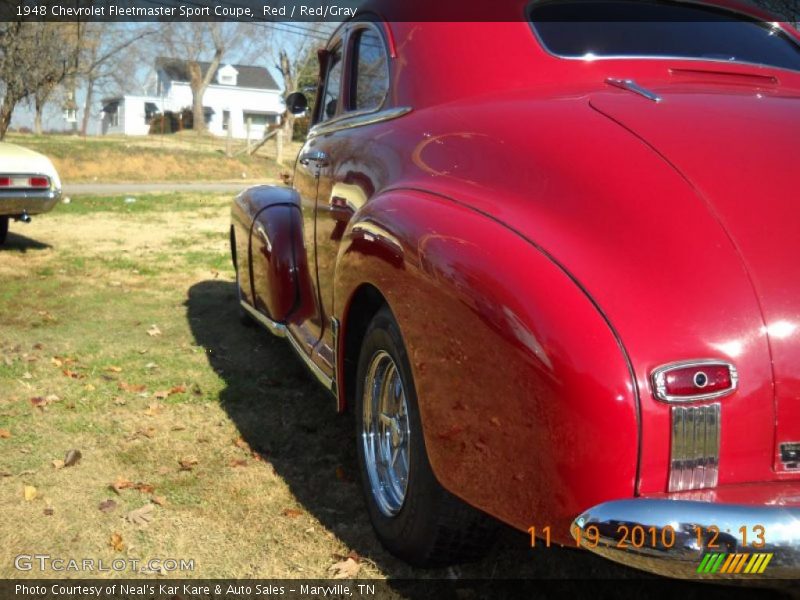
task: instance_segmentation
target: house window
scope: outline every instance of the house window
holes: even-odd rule
[[[220,81],[218,81],[222,84],[229,85],[234,85],[235,83],[235,79],[232,75],[228,74],[224,75],[220,75]]]
[[[145,124],[150,124],[154,116],[159,112],[156,104],[151,102],[145,102],[145,113],[144,120]]]
[[[108,104],[103,108],[103,112],[104,112],[108,121],[109,126],[115,127],[119,125],[119,102],[113,102]]]
[[[364,110],[377,109],[382,105],[389,88],[388,62],[382,39],[374,30],[365,28],[358,32],[353,48],[355,53],[353,82],[351,92],[350,108],[356,110]]]
[[[260,127],[264,127],[270,124],[276,123],[276,115],[268,113],[250,112],[244,112],[244,122],[246,123],[250,122],[251,126]]]
[[[223,111],[222,120],[222,129],[226,131],[228,130],[230,123],[230,111],[226,110]]]

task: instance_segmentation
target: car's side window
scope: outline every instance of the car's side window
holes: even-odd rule
[[[330,53],[323,95],[323,104],[319,119],[323,121],[330,119],[335,115],[339,104],[342,73],[342,46],[337,46]]]
[[[388,91],[389,85],[388,62],[383,42],[379,34],[371,29],[365,28],[357,31],[353,45],[354,57],[354,67],[349,105],[351,110],[365,110],[376,109],[381,106]]]

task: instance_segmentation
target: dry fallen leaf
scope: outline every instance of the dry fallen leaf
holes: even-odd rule
[[[144,437],[150,439],[152,439],[156,433],[157,430],[153,427],[148,427],[145,429],[140,429],[126,439],[131,440],[136,439],[140,437]]]
[[[111,372],[118,373],[122,372],[122,368],[117,366],[108,366],[105,371]]]
[[[297,509],[287,508],[283,510],[282,514],[287,517],[290,518],[296,518],[303,514],[303,511]]]
[[[234,468],[247,466],[247,460],[245,459],[231,459],[229,465]]]
[[[119,476],[116,481],[109,486],[115,493],[120,494],[121,490],[129,488],[134,486],[133,482],[130,481]]]
[[[37,489],[33,486],[25,485],[23,491],[25,501],[30,501],[34,500],[37,496]]]
[[[65,369],[61,372],[66,376],[73,379],[80,379],[85,378],[85,375],[76,372],[68,369]]]
[[[54,510],[52,507],[48,507],[43,510],[43,514],[46,516],[51,516],[54,514]]]
[[[167,399],[170,394],[168,390],[162,390],[154,392],[153,396],[155,399],[162,400]]]
[[[119,396],[114,398],[114,403],[117,405],[125,405],[127,401],[125,398]]]
[[[30,400],[31,405],[37,408],[43,408],[48,404],[47,400],[43,397],[31,397]]]
[[[25,372],[24,374],[23,372],[22,378],[28,380],[33,378],[32,374],[29,372]]]
[[[128,521],[138,526],[145,526],[149,524],[153,517],[154,506],[151,502],[139,508],[129,512],[126,517]]]
[[[56,459],[52,461],[52,466],[57,470],[63,468],[65,465],[64,461],[59,459]]]
[[[77,449],[71,449],[66,452],[64,460],[64,466],[68,467],[76,465],[82,457],[81,451]]]
[[[112,499],[108,499],[100,502],[98,507],[100,511],[105,513],[113,511],[117,507],[117,503]]]
[[[334,572],[333,579],[352,579],[356,577],[360,569],[360,564],[352,558],[348,557],[346,560],[336,563],[329,568],[329,570]]]
[[[187,389],[185,385],[181,384],[182,385],[177,385],[172,387],[169,391],[169,395],[184,393],[188,390]]]
[[[135,485],[135,489],[143,493],[148,494],[152,494],[156,488],[152,485],[147,483],[139,482]]]
[[[52,357],[51,360],[52,364],[56,366],[56,367],[60,367],[63,365],[63,361],[60,358],[56,357]]]
[[[96,389],[94,385],[90,383],[88,383],[84,385],[84,389],[89,392],[94,391]]]
[[[11,437],[12,436],[11,432],[7,429],[0,429],[0,439],[7,439]]]
[[[155,416],[161,412],[163,408],[163,406],[156,403],[151,403],[148,407],[144,412],[145,415],[150,416]]]
[[[159,329],[157,325],[154,324],[150,326],[151,327],[147,330],[147,334],[152,337],[160,336],[162,333],[160,329]]]
[[[118,389],[134,393],[140,393],[146,391],[146,385],[142,384],[130,384],[123,381],[118,382]]]
[[[187,456],[189,457],[184,457],[179,460],[179,463],[181,467],[181,470],[191,471],[194,466],[198,464],[198,459],[193,456]]]
[[[241,437],[239,437],[233,441],[234,445],[244,450],[249,451],[250,451],[250,447],[248,443]]]
[[[117,552],[121,552],[124,548],[124,544],[122,536],[116,532],[111,535],[109,544],[113,549],[113,550]]]
[[[162,507],[166,505],[166,498],[163,496],[158,496],[154,495],[151,497],[151,501],[155,504]]]
[[[146,369],[150,370],[158,368],[158,366],[157,364],[153,362],[149,362],[143,367]]]

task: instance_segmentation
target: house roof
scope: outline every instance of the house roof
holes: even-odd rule
[[[278,90],[279,86],[266,68],[257,66],[233,64],[238,73],[237,82],[235,87]],[[173,81],[188,82],[189,78],[187,64],[185,60],[163,57],[157,57],[156,62],[156,68],[164,71]],[[211,82],[217,84],[217,75],[220,69],[225,67],[228,63],[221,63]],[[198,61],[202,69],[205,73],[210,66],[210,62]]]

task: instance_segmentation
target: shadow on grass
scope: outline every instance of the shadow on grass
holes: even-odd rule
[[[434,582],[418,584],[407,580],[422,578],[509,579],[531,592],[541,591],[543,580],[554,579],[559,592],[572,589],[585,592],[588,579],[608,579],[609,592],[622,583],[626,593],[653,592],[656,585],[671,587],[684,598],[707,598],[718,590],[727,598],[739,598],[745,590],[706,585],[672,583],[660,578],[650,578],[641,573],[582,551],[558,547],[531,549],[527,535],[505,527],[497,545],[482,561],[452,569],[427,570],[415,569],[389,555],[378,542],[369,523],[358,479],[352,414],[336,415],[333,398],[313,379],[286,341],[274,337],[258,327],[245,327],[238,322],[235,283],[215,280],[198,283],[190,288],[187,303],[187,317],[196,342],[205,348],[211,366],[226,383],[220,402],[246,442],[271,463],[304,508],[357,553],[374,561],[397,591],[405,595],[429,597]],[[472,590],[482,597],[481,583]],[[445,587],[441,593],[453,593]]]
[[[5,243],[0,246],[0,252],[11,252],[26,253],[30,250],[42,250],[52,248],[50,244],[39,241],[9,230]]]

